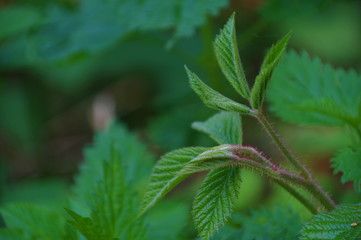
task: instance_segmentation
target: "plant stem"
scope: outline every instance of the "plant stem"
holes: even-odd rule
[[[293,188],[289,185],[283,182],[278,180],[273,180],[278,184],[294,197],[306,207],[312,214],[316,214],[318,211],[317,212],[317,207],[310,201],[297,191],[297,190]]]
[[[278,134],[273,128],[264,115],[260,112],[254,115],[260,123],[276,145],[286,158],[295,168],[301,172],[303,176],[310,180],[310,185],[306,187],[320,202],[327,210],[331,210],[335,208],[335,204],[333,201],[317,182],[309,170],[303,165],[300,162],[291,152],[287,147]]]

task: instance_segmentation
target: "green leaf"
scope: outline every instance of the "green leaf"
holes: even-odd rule
[[[273,75],[269,85],[267,97],[271,104],[271,110],[275,112],[278,116],[287,121],[296,123],[326,125],[340,126],[349,125],[355,129],[359,128],[356,125],[361,123],[361,116],[359,112],[361,108],[361,77],[354,70],[346,71],[332,68],[329,64],[324,64],[317,58],[310,58],[308,54],[304,52],[300,55],[293,51],[284,55]]]
[[[339,206],[334,210],[330,212],[321,213],[313,217],[313,219],[306,224],[301,231],[301,235],[300,239],[305,240],[312,240],[316,239],[320,240],[324,239],[351,240],[359,240],[361,237],[361,226],[359,222],[361,218],[361,207],[360,203],[355,205],[343,205]]]
[[[68,221],[71,225],[82,233],[82,235],[86,237],[86,239],[91,240],[107,240],[110,239],[106,237],[102,232],[102,230],[98,224],[94,223],[92,219],[88,217],[83,217],[73,211],[69,210],[71,209],[66,209],[67,213],[71,216],[73,220]]]
[[[192,88],[198,95],[206,106],[219,110],[224,111],[229,111],[242,113],[246,114],[251,113],[251,109],[244,105],[236,102],[222,95],[208,86],[203,82],[199,78],[196,74],[192,72],[186,67],[187,74]]]
[[[219,64],[223,72],[227,79],[239,94],[246,99],[248,99],[250,93],[249,89],[239,55],[234,21],[235,19],[235,14],[233,13],[229,20],[216,38],[214,42],[214,46],[215,54],[217,58]]]
[[[89,196],[93,196],[99,182],[105,180],[104,171],[104,162],[111,162],[115,155],[121,162],[122,169],[127,169],[124,172],[124,181],[132,186],[135,191],[142,195],[143,189],[146,184],[154,162],[154,158],[149,153],[146,146],[138,140],[136,135],[130,133],[122,124],[112,123],[106,131],[101,132],[96,135],[93,145],[85,149],[85,160],[80,167],[80,172],[76,178],[76,182],[73,188],[74,196],[72,199],[73,205],[72,210],[84,216],[90,215]]]
[[[251,91],[250,102],[253,109],[259,109],[263,102],[268,83],[276,66],[277,66],[285,51],[291,34],[289,33],[286,35],[274,45],[271,48],[267,53],[262,64],[260,72],[256,78],[254,85]]]
[[[234,204],[238,197],[241,180],[240,173],[240,169],[236,167],[224,168],[212,170],[203,182],[195,198],[193,209],[193,218],[196,227],[202,240],[207,240],[222,226],[232,213]]]
[[[341,180],[343,184],[349,181],[353,181],[355,189],[359,193],[361,193],[361,146],[353,146],[355,147],[350,147],[339,150],[331,161],[333,163],[332,166],[334,169],[334,173],[342,172],[342,176]]]
[[[143,206],[141,211],[141,215],[143,213],[151,207],[164,196],[179,183],[189,175],[178,175],[179,171],[182,170],[186,163],[196,157],[203,152],[207,150],[207,148],[199,147],[189,147],[175,150],[163,156],[157,163],[153,170],[149,184],[148,189],[144,198]]]
[[[85,236],[93,236],[93,232],[97,232],[106,239],[127,239],[142,240],[146,238],[145,218],[140,218],[135,222],[141,203],[140,198],[147,179],[149,175],[153,159],[146,150],[146,147],[137,140],[135,135],[131,134],[121,125],[113,123],[106,131],[98,134],[94,145],[86,150],[86,159],[82,166],[74,188],[75,195],[71,200],[71,210],[83,218],[74,219],[74,223]]]
[[[192,125],[193,128],[207,134],[219,144],[227,144],[242,145],[242,124],[240,115],[238,113],[228,112],[221,112],[214,115],[205,122],[194,122]]]
[[[287,206],[267,206],[256,210],[252,210],[248,213],[236,214],[231,219],[232,224],[226,224],[211,240],[285,240],[298,239],[297,237],[299,232],[302,227],[302,221],[299,213]]]
[[[25,235],[29,235],[33,239],[48,239],[61,240],[64,233],[65,218],[63,220],[62,216],[43,207],[35,205],[17,203],[15,204],[8,204],[1,208],[1,214],[5,222],[6,227],[11,231],[17,229],[21,230]]]

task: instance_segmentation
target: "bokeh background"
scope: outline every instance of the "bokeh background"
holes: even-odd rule
[[[250,85],[257,74],[266,50],[286,33],[292,29],[292,37],[289,47],[298,51],[302,49],[336,67],[361,69],[361,1],[330,0],[123,0],[1,0],[0,5],[0,199],[2,204],[17,201],[44,203],[65,201],[67,192],[83,156],[83,148],[91,143],[95,132],[105,129],[109,119],[117,119],[138,135],[141,140],[147,143],[151,152],[156,156],[179,147],[200,145],[213,146],[214,142],[189,127],[193,121],[204,121],[216,111],[205,108],[189,87],[184,68],[185,64],[200,75],[210,86],[234,99],[240,100],[221,74],[213,54],[212,41],[232,13],[236,11],[236,25],[240,54]],[[336,150],[347,145],[347,138],[342,129],[326,127],[298,126],[282,122],[270,113],[270,117],[281,134],[298,156],[310,166],[327,190],[336,197],[338,201],[353,202],[358,198],[353,194],[352,184],[341,185],[338,175],[334,176],[329,161]],[[292,203],[292,198],[252,173],[245,172],[242,196],[239,208],[258,206],[262,203]],[[244,145],[254,145],[268,156],[279,159],[280,155],[254,119],[243,117]],[[191,201],[201,174],[187,181],[172,194],[178,195],[179,201]]]

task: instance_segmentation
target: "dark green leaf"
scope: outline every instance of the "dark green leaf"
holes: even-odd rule
[[[224,111],[229,111],[243,113],[248,114],[246,113],[251,113],[251,110],[246,106],[242,104],[236,102],[222,95],[208,86],[203,82],[199,78],[196,74],[192,72],[186,67],[187,74],[192,88],[197,94],[201,99],[206,106],[219,110]]]
[[[306,224],[301,231],[301,238],[299,239],[306,240],[323,240],[321,239],[327,240],[331,239],[344,240],[359,240],[361,237],[361,226],[359,222],[361,218],[361,207],[360,203],[355,205],[343,205],[339,206],[334,210],[330,212],[321,213],[313,217],[313,219]]]
[[[212,138],[219,144],[227,144],[242,145],[242,124],[240,115],[238,113],[228,112],[221,112],[214,115],[205,122],[194,122],[192,125],[193,128],[207,134]]]
[[[354,183],[355,190],[359,193],[361,193],[361,147],[359,146],[354,146],[356,147],[351,147],[345,148],[337,152],[335,157],[331,160],[333,164],[332,165],[333,168],[335,173],[342,172],[342,177],[341,179],[342,183],[348,182],[349,181],[353,181]]]
[[[225,222],[232,212],[234,203],[238,197],[241,180],[240,173],[240,169],[237,167],[227,168],[215,169],[211,171],[203,182],[195,198],[193,209],[193,218],[196,227],[202,240],[208,240]]]
[[[207,148],[199,147],[190,147],[176,150],[166,154],[159,160],[153,170],[147,192],[145,196],[141,213],[143,213],[151,207],[164,196],[179,183],[189,175],[182,175],[178,174],[189,161],[196,157],[203,152],[207,150]]]
[[[237,92],[246,99],[248,99],[250,93],[249,89],[239,55],[234,21],[235,19],[235,14],[232,15],[220,33],[216,38],[214,42],[215,55],[222,70],[227,79],[232,85]]]
[[[264,98],[268,83],[276,66],[277,66],[285,51],[287,46],[287,44],[291,35],[289,32],[288,34],[275,44],[271,48],[267,53],[262,64],[260,72],[256,78],[254,85],[251,91],[250,102],[253,109],[259,109],[263,102],[263,98]]]

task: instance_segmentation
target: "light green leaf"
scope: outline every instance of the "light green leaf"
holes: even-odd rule
[[[306,224],[301,231],[301,235],[300,239],[305,240],[316,240],[314,239],[323,240],[321,239],[327,240],[331,239],[344,240],[359,240],[361,237],[361,226],[359,222],[361,218],[361,207],[360,203],[355,205],[343,205],[339,206],[334,210],[330,212],[321,213],[313,217],[313,219]]]
[[[361,123],[361,116],[359,112],[361,108],[361,77],[354,70],[346,71],[339,69],[333,69],[329,64],[324,64],[317,58],[312,58],[305,52],[297,54],[294,50],[284,55],[278,66],[275,70],[269,85],[267,97],[271,104],[271,110],[284,120],[296,123],[326,125],[340,126],[349,125],[354,128],[360,128],[355,125]]]
[[[186,67],[187,74],[192,88],[198,95],[206,106],[219,110],[224,111],[229,111],[242,113],[246,114],[251,113],[251,109],[244,105],[236,102],[222,95],[208,86],[203,82],[199,78],[196,74],[192,72]]]
[[[208,240],[225,222],[232,212],[235,201],[238,197],[241,180],[240,173],[240,169],[236,167],[231,168],[227,168],[215,169],[211,171],[203,182],[195,198],[193,209],[193,218],[196,227],[202,240]]]
[[[97,223],[94,223],[92,219],[88,217],[83,217],[73,211],[69,210],[71,209],[66,209],[67,213],[71,216],[73,220],[69,220],[68,222],[82,234],[86,239],[91,240],[105,240],[109,239],[102,233],[102,229],[100,227]]]
[[[238,113],[230,112],[221,112],[214,115],[205,122],[194,122],[192,125],[193,128],[207,134],[219,144],[227,144],[242,145],[242,124],[240,115]]]
[[[20,229],[23,233],[32,237],[32,239],[46,239],[61,240],[64,233],[65,218],[63,220],[62,216],[45,208],[40,206],[21,203],[14,204],[8,204],[1,208],[1,214],[5,222],[6,227],[9,229]]]
[[[341,180],[343,184],[349,181],[353,181],[354,183],[355,190],[359,193],[361,193],[361,147],[359,146],[353,146],[355,147],[350,147],[342,149],[336,153],[335,157],[330,161],[333,163],[332,166],[334,169],[334,173],[342,172],[342,176]]]
[[[163,156],[157,163],[153,170],[149,184],[148,189],[144,198],[143,206],[141,212],[142,214],[151,207],[164,196],[179,183],[189,175],[178,175],[179,171],[182,170],[186,163],[196,157],[203,152],[207,150],[207,148],[199,147],[189,147],[175,150]]]
[[[216,38],[214,42],[214,48],[216,57],[221,68],[228,81],[231,83],[234,88],[240,95],[246,99],[248,99],[250,93],[249,89],[239,55],[236,36],[235,25],[234,21],[235,19],[235,14],[232,15],[220,33]]]
[[[261,107],[268,83],[276,66],[277,66],[285,51],[287,46],[287,44],[291,35],[290,32],[274,45],[271,48],[267,53],[262,64],[260,72],[257,77],[251,91],[250,102],[253,109],[258,109]]]

